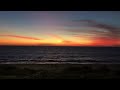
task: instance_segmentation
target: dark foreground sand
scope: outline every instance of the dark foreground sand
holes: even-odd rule
[[[118,78],[116,79],[120,78],[120,65],[118,64],[33,64],[35,65],[31,64],[0,64],[0,79],[105,79]]]

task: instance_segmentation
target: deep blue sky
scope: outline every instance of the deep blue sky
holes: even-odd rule
[[[62,20],[64,23],[64,21],[75,20],[79,20],[77,19],[82,20],[86,19],[90,20],[94,20],[108,24],[112,24],[118,26],[120,26],[120,11],[0,11],[0,23],[9,24],[9,23],[14,24],[18,24],[18,26],[22,24],[22,25],[32,23],[30,22],[35,22],[37,20],[41,23],[46,19],[48,18]]]

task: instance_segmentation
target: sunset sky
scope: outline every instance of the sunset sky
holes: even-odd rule
[[[15,45],[44,46],[120,46],[120,11],[0,11],[0,45]]]

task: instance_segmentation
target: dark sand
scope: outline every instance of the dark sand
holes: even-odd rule
[[[35,65],[31,64],[0,64],[0,79],[109,79],[116,78],[116,79],[120,78],[120,65],[118,64],[33,64]]]

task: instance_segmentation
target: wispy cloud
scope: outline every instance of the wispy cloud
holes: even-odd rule
[[[62,39],[64,38],[59,35],[54,34],[50,33],[45,34],[47,35],[57,39],[61,39],[64,40]]]
[[[115,39],[120,38],[120,28],[116,27],[111,25],[103,24],[93,21],[92,23],[89,23],[90,26],[102,29],[105,29],[102,31],[101,32],[101,33],[105,33],[106,34],[104,35],[113,39],[114,37]],[[96,31],[99,32],[100,32],[100,31]]]
[[[79,23],[79,25],[83,24],[87,27],[97,28],[95,29],[97,30],[89,30],[81,31],[80,29],[70,30],[72,32],[81,32],[79,33],[83,32],[87,33],[88,32],[99,34],[101,34],[106,33],[104,35],[112,37],[110,38],[115,37],[119,37],[120,33],[120,28],[118,27],[116,27],[114,26],[101,23],[98,22],[93,20],[74,20],[73,22]]]
[[[117,30],[120,29],[119,27],[117,27],[110,25],[102,23],[96,22],[98,21],[90,20],[79,20],[80,23],[83,23],[87,26],[99,28],[104,29],[111,31]],[[119,30],[119,32],[120,32],[120,31]]]
[[[114,45],[112,44],[116,45],[120,44],[120,28],[115,26],[110,25],[103,23],[98,22],[94,20],[74,20],[68,24],[73,26],[76,25],[77,25],[78,28],[74,27],[76,28],[72,28],[68,26],[67,30],[66,31],[70,33],[71,33],[72,36],[75,37],[79,38],[84,37],[86,37],[92,40],[94,44],[96,42],[98,44],[102,44],[102,45],[104,44],[111,45],[109,44]],[[82,25],[82,29],[81,27]],[[85,29],[86,28],[88,29]],[[85,30],[82,30],[83,29]]]
[[[115,45],[119,44],[120,36],[120,28],[110,25],[99,23],[95,21],[86,21],[88,20],[84,21],[85,22],[87,22],[87,25],[92,27],[96,27],[97,28],[102,30],[99,30],[92,30],[91,32],[97,35],[94,37],[94,39],[95,41],[93,42],[98,42],[104,44],[110,44],[108,45],[112,44],[110,45]],[[105,29],[103,30],[101,29]]]
[[[0,36],[5,37],[18,38],[26,39],[35,40],[42,40],[40,38],[30,37],[24,36],[14,35],[10,35],[6,34],[8,35],[4,34],[0,34]]]

